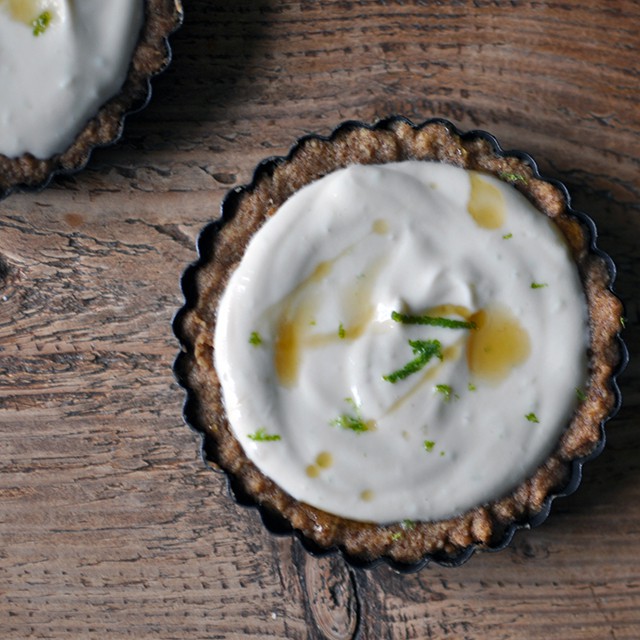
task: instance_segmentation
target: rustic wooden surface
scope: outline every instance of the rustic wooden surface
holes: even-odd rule
[[[640,74],[640,3],[632,0],[555,1],[385,0],[193,0],[185,4],[186,24],[173,39],[175,59],[169,71],[155,81],[152,105],[129,120],[121,144],[95,153],[86,171],[56,180],[44,192],[15,194],[0,203],[0,638],[276,638],[637,639],[640,635],[640,438],[637,418],[639,369],[632,359],[640,341],[636,295],[640,287]],[[631,363],[622,379],[624,408],[608,428],[608,446],[601,457],[587,465],[580,491],[555,503],[549,521],[535,530],[517,533],[511,548],[496,554],[478,554],[460,569],[430,566],[415,575],[398,575],[384,565],[370,570],[353,570],[336,557],[310,558],[295,540],[268,535],[255,511],[238,507],[228,498],[224,480],[202,464],[198,437],[181,422],[182,394],[170,370],[178,347],[171,329],[171,318],[182,303],[179,275],[194,258],[197,232],[216,215],[221,198],[230,187],[247,182],[257,161],[284,152],[298,135],[327,131],[344,119],[374,120],[397,112],[419,121],[435,115],[450,118],[464,129],[483,128],[495,134],[507,148],[524,148],[534,155],[547,175],[566,181],[577,205],[591,215],[600,227],[600,245],[614,257],[620,270],[616,288],[626,302]]]

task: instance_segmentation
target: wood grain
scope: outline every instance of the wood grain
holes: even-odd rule
[[[285,0],[193,0],[185,7],[186,23],[173,39],[174,63],[154,84],[154,99],[147,109],[128,120],[121,144],[95,152],[86,171],[56,180],[45,192],[14,194],[0,203],[0,635],[4,638],[278,638],[635,639],[640,637],[640,441],[637,423],[639,371],[633,357],[640,341],[637,293],[640,286],[640,126],[639,95],[640,5],[633,0],[555,1]],[[458,570],[431,566],[416,574],[400,576],[383,565],[366,571],[347,567],[338,556],[311,558],[295,539],[267,534],[256,512],[239,507],[229,498],[223,477],[207,468],[199,456],[199,439],[181,421],[182,392],[170,371],[178,346],[171,329],[171,319],[182,303],[179,276],[194,258],[197,234],[215,215],[227,189],[246,182],[261,158],[285,153],[298,135],[327,132],[344,119],[372,120],[398,112],[418,121],[437,115],[452,119],[462,128],[485,128],[506,146],[532,152],[547,175],[566,181],[577,205],[596,219],[602,245],[619,267],[617,289],[626,302],[631,363],[621,380],[625,406],[609,427],[606,452],[585,467],[584,481],[576,495],[556,502],[549,520],[537,530],[519,532],[510,548],[497,554],[477,555]]]

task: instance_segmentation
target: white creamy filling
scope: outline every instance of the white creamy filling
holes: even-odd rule
[[[114,96],[122,87],[143,20],[143,0],[0,0],[0,87],[6,88],[0,92],[0,153],[10,157],[16,157],[28,152],[39,158],[47,158],[66,149],[88,121],[108,99]]]
[[[586,377],[587,324],[586,307],[576,267],[556,227],[511,186],[494,178],[439,163],[408,162],[375,166],[350,166],[309,185],[292,196],[253,238],[221,301],[215,336],[215,365],[221,382],[229,423],[250,459],[291,496],[330,513],[357,520],[385,523],[404,520],[431,520],[451,516],[504,495],[532,472],[550,452],[569,420]],[[460,321],[462,328],[400,323],[391,318],[393,312]],[[415,360],[416,371],[392,382],[394,375]]]

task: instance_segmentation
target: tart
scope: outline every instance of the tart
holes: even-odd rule
[[[0,197],[16,187],[43,187],[54,173],[76,171],[85,165],[93,148],[114,142],[121,135],[125,114],[143,106],[150,97],[150,78],[164,69],[171,60],[167,37],[182,21],[180,0],[85,0],[75,3],[68,0],[0,0],[0,84],[12,87],[0,96]]]
[[[620,338],[623,306],[611,290],[614,274],[613,262],[595,247],[593,222],[571,209],[563,186],[541,178],[530,156],[504,153],[489,133],[460,133],[447,121],[433,120],[418,126],[401,117],[373,124],[345,123],[327,137],[302,138],[287,157],[268,160],[259,166],[250,185],[231,192],[223,203],[222,218],[203,231],[199,244],[200,258],[183,277],[187,303],[175,320],[175,330],[184,347],[175,365],[178,378],[188,392],[185,419],[204,434],[205,455],[226,473],[240,502],[257,505],[271,531],[295,530],[310,551],[340,549],[349,562],[366,565],[383,558],[397,568],[414,569],[429,561],[457,565],[477,550],[505,547],[518,527],[535,524],[546,518],[552,498],[576,488],[581,464],[604,446],[603,424],[616,411],[620,400],[615,378],[626,357]]]

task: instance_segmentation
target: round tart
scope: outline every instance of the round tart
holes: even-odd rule
[[[186,420],[203,433],[206,456],[226,472],[241,502],[258,505],[270,530],[295,530],[310,550],[339,548],[353,564],[385,559],[398,568],[416,568],[430,560],[452,565],[464,561],[476,548],[497,549],[507,544],[516,528],[544,520],[553,497],[576,488],[582,461],[600,451],[604,442],[603,425],[620,403],[614,376],[626,360],[621,340],[622,305],[611,291],[614,269],[610,259],[595,248],[593,222],[570,209],[564,187],[541,178],[530,156],[502,152],[494,138],[483,132],[460,133],[447,121],[433,120],[418,126],[398,117],[370,126],[346,122],[328,138],[303,138],[286,158],[270,159],[259,166],[250,186],[234,190],[224,201],[222,218],[204,231],[199,242],[200,259],[183,278],[187,302],[174,324],[184,348],[176,363],[177,376],[188,391]]]
[[[54,173],[78,170],[85,165],[93,148],[114,142],[121,134],[125,114],[143,106],[150,97],[150,78],[164,69],[171,59],[167,38],[183,19],[179,0],[85,0],[75,3],[68,0],[0,0],[0,83],[12,89],[1,94],[0,102],[0,198],[15,187],[43,187]]]

